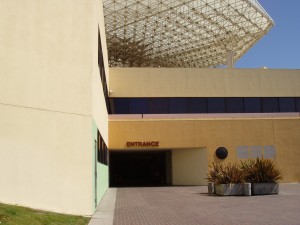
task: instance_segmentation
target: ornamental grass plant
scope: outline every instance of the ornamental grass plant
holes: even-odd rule
[[[241,167],[236,164],[232,164],[230,163],[225,165],[221,164],[213,163],[211,167],[211,169],[208,174],[208,178],[207,178],[209,182],[213,182],[215,184],[227,184],[240,183],[244,183],[245,181],[245,174]]]
[[[282,179],[282,174],[280,169],[276,166],[272,160],[268,159],[261,158],[258,158],[254,159],[249,159],[245,161],[241,162],[241,168],[244,172],[245,176],[245,181],[251,183],[275,183],[280,180]]]

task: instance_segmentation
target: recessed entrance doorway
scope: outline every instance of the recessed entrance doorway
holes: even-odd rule
[[[110,151],[109,159],[110,187],[123,187],[134,186],[162,186],[167,185],[171,183],[171,151],[156,151],[144,150],[140,151],[136,150],[132,151]]]

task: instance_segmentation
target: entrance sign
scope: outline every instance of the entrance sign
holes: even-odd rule
[[[126,147],[159,147],[159,141],[145,141],[143,142],[126,142]]]

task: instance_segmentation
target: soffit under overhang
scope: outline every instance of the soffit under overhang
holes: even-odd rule
[[[256,0],[188,0],[184,1],[174,0],[103,0],[109,63],[110,67],[211,67],[226,64],[226,60],[228,51],[233,51],[235,60],[239,59],[245,53],[270,30],[274,23],[270,17],[259,4]]]

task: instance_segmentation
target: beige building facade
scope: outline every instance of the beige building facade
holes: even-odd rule
[[[3,0],[0,4],[0,168],[0,202],[70,214],[91,215],[109,186],[206,185],[206,178],[209,165],[214,162],[222,163],[237,162],[249,158],[263,157],[273,159],[283,172],[283,182],[299,182],[300,140],[300,70],[183,68],[109,68],[109,56],[102,1],[90,0],[67,1]],[[218,147],[225,147],[228,152],[227,158],[222,160],[215,155]]]
[[[299,108],[300,70],[244,69],[176,69],[154,68],[150,69],[142,68],[115,68],[110,70],[110,89],[113,90],[112,98],[117,100],[135,99],[156,99],[163,98],[172,108],[172,100],[196,99],[200,97],[205,100],[222,99],[228,104],[228,100],[241,100],[244,108],[247,101],[255,99],[267,102],[274,99],[282,106],[284,101],[291,100],[295,106],[294,110],[286,110],[278,108],[278,112],[234,113],[228,113],[228,109],[221,113],[189,113],[188,111],[179,113],[152,114],[148,112],[144,114],[125,114],[111,115],[109,122],[109,149],[114,150],[127,150],[142,151],[146,147],[126,146],[126,142],[136,142],[155,141],[159,142],[159,146],[152,148],[154,151],[169,150],[171,154],[172,185],[205,185],[208,166],[214,162],[227,163],[237,163],[241,160],[259,157],[272,158],[283,171],[283,182],[299,182],[299,159],[300,131]],[[217,159],[216,152],[217,147],[225,147],[228,151],[228,157],[223,160]],[[150,112],[153,104],[150,101]]]
[[[91,215],[104,192],[108,186],[108,182],[96,185],[95,171],[98,171],[98,177],[108,177],[108,166],[96,162],[94,142],[98,129],[106,144],[108,141],[108,126],[107,113],[98,63],[98,32],[103,48],[103,59],[107,59],[106,43],[102,8],[101,1],[38,1],[11,1],[5,0],[0,2],[0,135],[0,156],[1,160],[0,201],[4,203],[16,204],[40,209],[73,214]],[[104,60],[103,66],[106,73],[108,69],[107,60]]]

